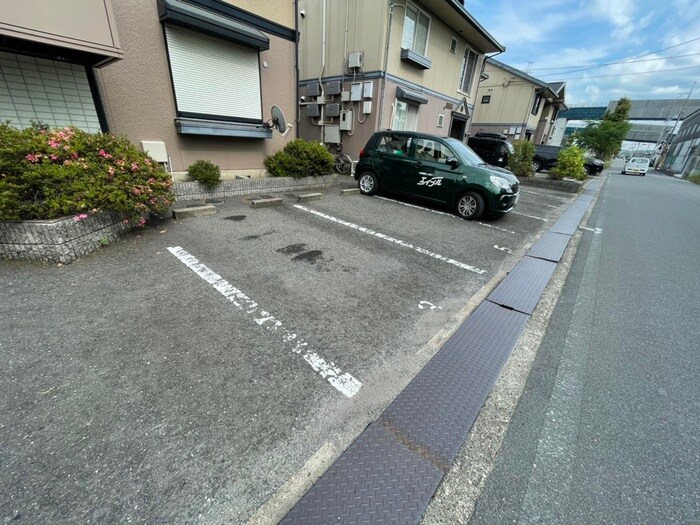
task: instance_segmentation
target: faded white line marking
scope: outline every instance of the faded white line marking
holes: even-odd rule
[[[355,224],[323,213],[306,207],[301,205],[294,205],[295,208],[299,209],[330,221],[356,230],[404,247],[415,251],[436,259],[466,270],[479,274],[485,274],[487,271],[455,260],[430,251],[407,242]]]
[[[552,205],[543,203],[539,203],[536,205],[541,206],[543,206],[548,207],[553,209],[557,209],[561,206]]]
[[[252,316],[255,323],[269,331],[278,333],[284,346],[296,354],[301,355],[306,362],[322,377],[341,393],[350,398],[357,394],[363,384],[348,373],[343,373],[341,369],[332,362],[329,363],[316,353],[307,348],[309,343],[295,333],[284,327],[284,323],[266,311],[262,310],[257,303],[203,264],[181,247],[167,247],[170,252],[195,273],[208,283],[235,306],[248,316]]]
[[[424,309],[428,309],[433,310],[437,309],[441,310],[443,308],[441,307],[433,304],[427,301],[420,301],[418,305],[419,309],[423,310]]]
[[[374,198],[391,202],[408,207],[422,210],[460,220],[465,220],[455,214],[443,212],[407,203],[384,197],[374,196]],[[499,227],[477,221],[471,221],[472,223],[477,224],[481,226],[492,228],[501,231],[512,234],[516,234],[516,232]]]
[[[503,251],[508,253],[512,253],[512,250],[506,247],[501,247],[497,245],[494,245],[493,247],[498,250]]]
[[[535,216],[529,215],[522,213],[513,211],[511,213],[533,219],[538,220],[545,222],[549,222],[549,220],[547,219]]]
[[[595,233],[597,234],[602,233],[602,229],[598,228],[592,228],[583,226],[579,226],[578,229]]]
[[[521,188],[521,193],[525,193],[534,195],[545,196],[545,197],[560,200],[567,201],[571,200],[570,198],[538,192],[533,191],[523,190]]]

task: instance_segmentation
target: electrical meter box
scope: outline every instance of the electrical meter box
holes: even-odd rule
[[[367,99],[371,99],[373,96],[373,88],[374,84],[373,81],[364,81],[363,84],[363,98]]]
[[[350,101],[350,95],[351,97],[350,91],[342,91],[341,94],[341,100],[342,102],[346,102]]]
[[[353,115],[353,110],[342,110],[340,113],[340,124],[339,126],[341,131],[352,131]]]
[[[350,96],[350,100],[354,102],[355,101],[362,101],[363,83],[361,82],[353,82],[351,85]]]
[[[370,114],[372,111],[372,101],[364,101],[363,104],[362,108],[363,114]]]
[[[324,128],[324,143],[339,144],[341,143],[340,133],[340,129],[338,125],[325,125]]]
[[[316,82],[313,83],[306,86],[306,95],[311,97],[315,97],[320,95],[320,85]]]
[[[324,83],[324,94],[327,96],[331,96],[340,94],[342,86],[340,81],[331,81]]]
[[[340,114],[340,104],[335,103],[333,104],[327,104],[325,107],[325,116],[330,117],[338,117]]]
[[[305,105],[306,116],[309,117],[319,117],[320,115],[320,110],[318,105],[315,104]]]

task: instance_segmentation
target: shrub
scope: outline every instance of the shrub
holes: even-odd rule
[[[171,179],[162,167],[130,143],[126,138],[107,134],[92,134],[70,127],[53,130],[37,125],[22,131],[0,123],[0,220],[13,220],[52,219],[68,215],[84,217],[86,213],[95,213],[102,210],[116,211],[137,225],[143,225],[145,216],[150,212],[163,212],[172,204]]]
[[[287,176],[296,178],[325,175],[332,171],[335,157],[320,143],[301,139],[296,139],[286,144],[283,150],[265,158],[265,166],[270,174],[275,177],[282,177]]]
[[[535,151],[535,147],[533,143],[525,140],[518,140],[513,143],[514,153],[509,157],[508,164],[509,169],[518,177],[528,177],[534,175],[533,162]]]
[[[213,188],[220,184],[221,175],[220,168],[212,162],[205,160],[197,160],[188,167],[188,175],[203,185],[208,188]]]
[[[557,164],[550,171],[550,176],[555,179],[560,180],[566,177],[578,180],[586,180],[587,174],[584,165],[584,154],[582,149],[576,146],[570,146],[560,152],[557,158]]]
[[[700,171],[694,171],[692,174],[687,177],[687,181],[688,180],[696,184],[700,184]]]

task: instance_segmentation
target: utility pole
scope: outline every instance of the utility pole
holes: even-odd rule
[[[686,98],[680,110],[673,127],[672,132],[676,129],[681,118],[685,107],[694,89],[697,84],[697,81],[695,81],[690,89]],[[670,152],[671,147],[676,141],[677,143],[678,133],[676,133],[667,147],[667,155],[664,160],[665,164],[668,160],[668,152]]]

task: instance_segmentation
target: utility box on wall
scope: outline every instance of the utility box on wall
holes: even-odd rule
[[[362,100],[363,88],[363,82],[353,82],[351,85],[350,96],[350,100],[354,102]]]
[[[326,105],[325,110],[325,116],[330,117],[338,117],[340,114],[340,104],[334,103],[335,104],[330,104]]]
[[[325,125],[324,128],[324,143],[339,144],[341,143],[341,138],[340,129],[338,125]]]
[[[315,97],[320,95],[320,88],[319,84],[315,82],[316,83],[308,84],[306,87],[306,95],[308,96]]]
[[[352,131],[353,115],[353,110],[344,110],[340,112],[340,127],[339,125],[341,131]]]
[[[315,104],[310,104],[312,105],[307,105],[305,106],[306,116],[309,117],[319,117],[320,115],[320,111],[319,106]]]
[[[330,81],[325,83],[324,84],[324,95],[329,96],[337,95],[341,93],[341,81]]]

